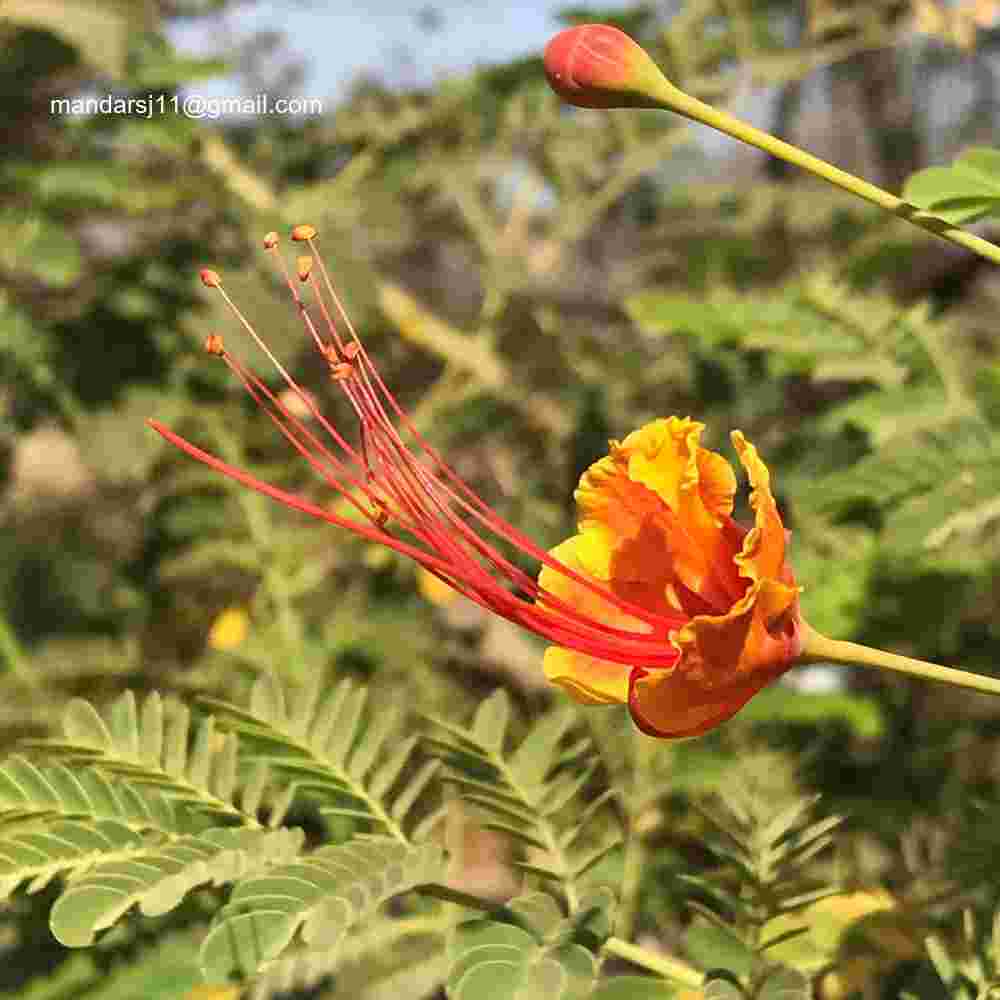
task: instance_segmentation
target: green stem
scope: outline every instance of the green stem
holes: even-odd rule
[[[887,652],[851,642],[831,639],[810,629],[806,636],[804,647],[798,659],[799,663],[827,662],[879,668],[922,679],[931,680],[990,694],[1000,694],[1000,679],[989,677],[939,665]]]
[[[931,233],[974,252],[996,263],[1000,263],[1000,247],[984,239],[952,225],[932,214],[921,211],[915,206],[879,187],[834,166],[821,159],[754,127],[683,92],[664,78],[654,80],[656,105],[702,123],[813,174]]]
[[[630,943],[620,938],[612,937],[605,941],[603,947],[604,952],[621,958],[691,989],[700,989],[704,981],[704,975],[696,969],[679,960]]]

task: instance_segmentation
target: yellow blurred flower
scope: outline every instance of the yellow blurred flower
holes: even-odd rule
[[[442,608],[446,607],[453,603],[459,595],[451,586],[426,569],[422,567],[418,570],[417,579],[418,589],[423,598],[437,607]]]
[[[208,635],[207,644],[211,649],[222,651],[233,649],[244,641],[249,631],[249,615],[244,607],[230,607],[220,613],[212,624]]]
[[[236,1000],[240,995],[240,988],[232,985],[219,985],[206,984],[195,987],[185,995],[184,1000]]]

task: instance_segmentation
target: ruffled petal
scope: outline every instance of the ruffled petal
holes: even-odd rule
[[[741,432],[733,431],[731,436],[733,444],[748,475],[752,489],[749,503],[755,515],[755,524],[745,538],[742,550],[734,559],[743,576],[753,582],[770,578],[792,583],[791,573],[786,564],[785,556],[787,533],[770,488],[770,473],[753,445],[745,440]]]
[[[792,666],[802,647],[802,624],[798,599],[799,591],[785,557],[787,534],[770,490],[770,474],[755,450],[737,431],[732,440],[751,481],[750,503],[755,515],[755,525],[745,536],[733,562],[749,587],[724,615],[697,614],[671,637],[680,655],[677,665],[669,670],[634,670],[632,676],[629,705],[634,718],[645,731],[664,737],[692,736],[707,731],[732,716],[757,692]]]
[[[798,605],[798,588],[773,580],[764,580],[756,584],[728,614],[720,616],[698,615],[674,634],[672,640],[681,655],[675,667],[668,670],[634,670],[629,703],[634,719],[645,731],[663,737],[695,736],[732,717],[753,695],[793,666],[803,644],[802,623]]]
[[[677,670],[645,670],[638,668],[633,670],[630,681],[629,708],[634,721],[643,732],[659,738],[678,739],[699,736],[728,720],[742,708],[750,698],[779,675],[782,671],[755,674],[741,681],[716,688],[705,688]]]
[[[728,614],[720,616],[700,615],[693,618],[673,635],[673,642],[681,655],[675,670],[708,689],[738,683],[752,674],[778,666],[786,670],[801,650],[802,641],[797,588],[774,580],[765,580],[755,585]]]
[[[693,420],[673,417],[654,421],[631,433],[623,442],[611,442],[611,454],[593,465],[583,476],[577,494],[580,530],[603,555],[603,561],[588,559],[589,570],[601,579],[642,580],[665,587],[674,608],[692,613],[706,605],[719,612],[731,606],[747,589],[734,562],[742,536],[732,530],[731,512],[737,482],[728,461],[698,446],[703,425]],[[699,598],[690,606],[677,596],[687,592]]]

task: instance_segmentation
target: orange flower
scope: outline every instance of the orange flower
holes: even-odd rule
[[[737,481],[727,461],[697,445],[703,425],[687,419],[658,420],[633,433],[586,473],[579,488],[580,533],[548,553],[490,508],[423,439],[384,382],[349,321],[315,247],[313,227],[295,227],[291,238],[307,243],[315,256],[298,260],[294,278],[280,255],[276,234],[268,234],[263,245],[278,261],[302,322],[334,384],[353,410],[359,429],[357,443],[321,413],[316,397],[299,385],[228,296],[216,271],[203,270],[202,283],[223,297],[240,324],[277,370],[283,385],[274,389],[227,349],[220,335],[209,336],[205,350],[224,361],[283,435],[345,504],[321,504],[264,482],[206,452],[155,421],[150,426],[190,456],[266,496],[408,556],[444,585],[554,644],[543,659],[546,674],[580,700],[593,703],[627,702],[638,725],[646,732],[669,737],[697,735],[730,717],[759,689],[791,666],[803,643],[796,588],[785,558],[785,531],[771,495],[767,469],[738,432],[732,438],[752,483],[756,526],[747,532],[730,518]],[[542,566],[538,580],[521,569],[508,554],[513,548]]]
[[[674,660],[667,666],[623,666],[578,650],[554,645],[544,655],[545,674],[581,701],[591,703],[627,702],[634,720],[645,732],[662,737],[696,736],[730,718],[751,696],[791,666],[802,649],[802,625],[795,582],[785,557],[786,533],[770,490],[769,472],[754,448],[737,430],[732,441],[750,478],[756,525],[749,531],[731,519],[736,482],[731,466],[720,456],[699,446],[703,424],[674,417],[654,421],[611,445],[611,454],[593,465],[582,478],[576,496],[579,508],[579,533],[551,551],[552,556],[631,603],[664,618],[678,614],[684,621],[668,634]],[[546,566],[538,579],[543,590],[619,628],[645,634],[648,624],[605,602],[600,595]]]

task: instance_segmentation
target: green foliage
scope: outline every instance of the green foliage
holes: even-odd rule
[[[175,908],[194,887],[205,884],[221,885],[240,880],[241,885],[252,872],[278,865],[297,854],[302,844],[301,831],[220,829],[216,828],[197,836],[180,837],[165,845],[141,845],[136,839],[108,839],[107,845],[96,848],[103,853],[112,853],[122,860],[98,864],[84,878],[78,878],[63,892],[52,911],[51,924],[53,933],[64,945],[79,947],[91,944],[96,933],[113,925],[136,904],[145,916],[159,916]],[[66,832],[61,827],[50,834],[54,839],[66,838]]]
[[[154,789],[171,802],[216,820],[228,819],[253,827],[259,826],[256,816],[267,781],[266,767],[257,767],[251,781],[241,790],[239,807],[236,803],[239,760],[236,737],[216,738],[214,720],[210,715],[198,721],[192,729],[190,711],[183,703],[172,701],[165,703],[156,691],[147,695],[140,709],[133,694],[128,690],[108,708],[103,717],[88,701],[75,699],[68,704],[63,720],[64,739],[39,741],[32,745],[52,758],[95,764],[105,774],[124,777],[130,783]],[[281,823],[287,803],[276,800],[267,803],[274,810],[271,826]]]
[[[765,927],[776,918],[795,913],[838,891],[819,873],[814,860],[833,846],[833,833],[843,820],[835,815],[812,822],[811,816],[816,806],[816,797],[770,801],[754,785],[752,774],[746,774],[743,790],[730,792],[715,808],[698,807],[715,836],[705,843],[721,863],[737,874],[738,895],[714,880],[682,874],[679,878],[693,889],[695,896],[687,904],[707,921],[706,925],[693,924],[688,933],[688,948],[698,954],[705,965],[717,964],[748,976],[757,972],[755,963],[771,949],[808,930],[806,925],[788,927],[775,934],[765,934]],[[724,959],[714,964],[709,957],[713,954]]]
[[[582,905],[578,897],[585,875],[621,843],[620,834],[612,833],[597,846],[587,843],[588,823],[599,814],[613,793],[609,790],[595,797],[580,816],[577,801],[590,782],[597,767],[589,737],[581,735],[564,745],[577,719],[572,711],[557,711],[538,721],[512,752],[506,749],[510,703],[506,692],[499,690],[481,703],[468,730],[440,717],[433,720],[443,733],[434,737],[432,745],[446,760],[445,780],[456,788],[463,800],[484,813],[483,827],[502,833],[534,853],[531,861],[516,861],[517,867],[545,881],[562,885],[573,913]]]
[[[980,998],[992,996],[1000,986],[1000,912],[993,917],[991,933],[985,938],[979,934],[976,921],[971,911],[966,910],[963,915],[961,939],[952,946],[937,935],[929,936],[924,943],[935,972],[951,998]]]
[[[301,792],[319,804],[320,815],[368,821],[378,830],[403,843],[422,840],[440,819],[440,810],[427,811],[415,826],[407,821],[434,778],[438,763],[431,760],[406,775],[405,785],[395,798],[392,791],[399,788],[401,776],[411,763],[418,740],[414,735],[401,740],[399,710],[381,707],[365,716],[366,690],[346,679],[326,693],[324,676],[317,673],[287,706],[282,686],[269,675],[261,676],[254,684],[248,711],[209,698],[203,701],[216,712],[222,726],[238,734],[247,761],[288,781],[288,801]],[[408,836],[404,831],[407,825],[414,826]]]
[[[355,838],[351,843],[320,848],[299,861],[274,868],[263,875],[242,879],[218,915],[202,946],[201,961],[207,980],[214,981],[252,976],[261,965],[282,955],[298,932],[305,948],[334,956],[350,926],[372,916],[377,907],[393,897],[441,877],[443,867],[440,847],[429,843],[413,849],[392,838]]]
[[[487,919],[467,921],[456,927],[449,950],[450,963],[446,983],[449,1000],[468,1000],[484,996],[495,997],[499,1000],[526,1000],[530,998],[551,996],[564,1000],[580,1000],[591,995],[597,971],[597,963],[592,953],[572,940],[579,931],[579,922],[566,921],[550,896],[537,893],[510,900],[509,908],[524,918],[527,928]]]

